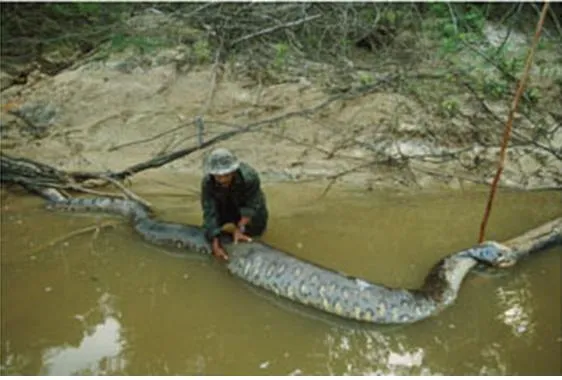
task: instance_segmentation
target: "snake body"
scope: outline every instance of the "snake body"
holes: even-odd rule
[[[453,253],[438,261],[432,268],[419,289],[392,288],[377,284],[330,269],[296,257],[279,249],[261,242],[243,243],[234,245],[225,240],[224,246],[230,256],[226,267],[231,274],[256,286],[298,303],[349,319],[380,324],[400,324],[411,323],[434,316],[456,300],[461,283],[468,272],[479,262],[499,267],[513,265],[524,256],[556,244],[562,244],[562,217],[544,225],[506,243],[486,242],[462,251]],[[206,254],[211,254],[211,246],[207,241],[201,228],[194,225],[163,222],[152,217],[148,209],[135,201],[109,198],[65,199],[52,199],[48,206],[52,209],[83,211],[100,211],[118,214],[129,218],[135,231],[147,241],[154,244],[179,248]]]

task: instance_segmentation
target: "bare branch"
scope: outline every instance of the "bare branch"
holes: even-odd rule
[[[110,227],[114,227],[120,224],[124,224],[124,221],[111,221],[109,222],[104,222],[98,225],[99,224],[78,229],[62,236],[52,240],[47,243],[36,248],[28,253],[30,255],[34,255],[46,249],[72,238],[93,231],[97,235],[101,229],[104,229]]]
[[[384,159],[376,158],[378,159],[371,160],[367,162],[349,169],[345,170],[333,175],[329,176],[329,182],[328,184],[320,196],[320,197],[324,197],[339,178],[358,171],[367,167],[383,162],[388,161],[388,159]]]
[[[317,15],[309,16],[303,19],[298,20],[280,25],[278,25],[256,32],[250,34],[239,38],[229,43],[229,47],[232,47],[241,42],[260,36],[271,33],[283,28],[287,28],[295,26],[321,17],[318,13]]]
[[[117,187],[131,199],[132,199],[143,205],[149,209],[153,208],[152,207],[150,203],[130,190],[128,189],[119,182],[116,180],[107,176],[101,176],[100,178],[104,179],[111,183]]]
[[[134,145],[153,141],[159,138],[164,136],[178,131],[184,129],[184,128],[194,124],[193,120],[192,122],[183,123],[173,128],[163,132],[157,134],[149,138],[132,141],[115,146],[108,149],[109,152],[115,151],[120,149],[126,147]]]

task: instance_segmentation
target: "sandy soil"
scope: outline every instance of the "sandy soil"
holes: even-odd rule
[[[145,64],[123,54],[102,62],[91,62],[49,78],[36,73],[25,86],[12,86],[2,92],[2,150],[7,153],[39,160],[67,170],[120,170],[158,155],[197,144],[197,131],[193,122],[198,115],[204,117],[204,139],[258,121],[267,120],[290,112],[308,109],[322,103],[331,96],[303,77],[278,85],[261,86],[227,73],[217,79],[212,66],[200,66],[183,73],[173,60],[155,65]],[[222,143],[259,170],[265,181],[283,180],[336,179],[338,184],[351,184],[364,189],[387,188],[422,189],[438,187],[460,188],[474,184],[489,184],[495,173],[502,130],[478,119],[480,110],[474,104],[464,103],[459,111],[465,118],[443,118],[429,111],[419,101],[382,86],[379,90],[347,100],[339,100],[308,116],[297,116],[263,126],[253,132],[240,135]],[[560,159],[537,146],[530,143],[511,146],[501,185],[527,189],[558,188],[562,185],[562,164]],[[157,170],[173,173],[200,174],[202,158],[209,148],[168,164]],[[562,127],[553,119],[545,116],[547,132],[534,140],[551,150],[562,152]],[[531,132],[536,129],[529,120],[519,117],[514,128],[525,124]],[[508,109],[505,104],[490,104],[491,108],[506,116]],[[12,114],[15,110],[34,122],[33,128]],[[483,134],[491,136],[489,147],[479,144]],[[474,122],[482,129],[475,132]]]

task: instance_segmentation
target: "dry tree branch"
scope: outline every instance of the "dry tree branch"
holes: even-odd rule
[[[265,134],[274,137],[286,140],[296,145],[305,147],[311,149],[315,150],[326,155],[327,156],[338,157],[353,160],[357,160],[362,161],[362,159],[357,157],[344,155],[340,154],[336,154],[336,153],[323,148],[321,146],[310,143],[305,142],[300,140],[286,135],[282,135],[278,133],[274,132],[266,131],[260,131],[259,133]]]
[[[375,83],[361,87],[352,93],[337,94],[329,98],[317,105],[308,109],[297,111],[293,111],[268,119],[249,124],[239,129],[223,133],[204,142],[191,147],[179,150],[163,156],[156,157],[147,161],[137,164],[116,173],[107,173],[75,172],[67,173],[77,181],[80,181],[93,178],[99,178],[100,175],[106,175],[116,179],[123,179],[130,176],[147,169],[159,167],[184,156],[213,145],[219,142],[227,140],[237,135],[244,133],[253,132],[263,126],[277,123],[281,121],[295,117],[302,117],[313,114],[321,109],[326,107],[335,101],[352,99],[369,93],[377,89],[382,85],[398,78],[398,75],[391,75],[381,79]]]
[[[335,183],[338,179],[346,175],[353,173],[370,166],[380,163],[389,161],[387,159],[383,159],[377,158],[378,159],[371,160],[362,164],[335,174],[328,177],[330,180],[328,184],[325,188],[320,196],[320,198],[324,197]]]
[[[219,68],[221,64],[221,58],[223,47],[221,42],[221,46],[218,47],[216,51],[213,65],[211,71],[211,77],[208,94],[207,95],[207,100],[202,112],[204,116],[208,111],[211,106],[212,100],[213,100],[216,86]]]
[[[198,7],[194,10],[185,15],[181,14],[180,13],[181,18],[190,18],[190,17],[195,15],[205,9],[212,6],[216,5],[216,3],[212,2],[210,2]],[[180,11],[181,10],[176,11],[179,13]]]
[[[260,36],[271,33],[283,28],[287,28],[295,26],[321,17],[318,13],[317,15],[309,16],[302,19],[291,22],[286,23],[282,25],[278,25],[268,28],[246,35],[235,40],[229,43],[229,48],[230,48],[241,42]]]
[[[450,3],[451,2],[446,2],[448,8],[452,21],[453,26],[456,34],[457,32],[458,34],[458,24],[455,12],[452,7]]]
[[[494,56],[496,57],[500,54],[508,40],[515,26],[516,21],[516,17],[519,13],[523,7],[524,3],[519,3],[521,4],[515,5],[516,8],[515,13],[509,16],[510,18],[513,17],[513,21],[510,23],[509,28],[502,42],[498,48],[497,48],[495,53]]]
[[[539,8],[535,3],[532,2],[530,3],[539,18],[542,17],[542,13],[544,9],[545,4],[549,3],[547,2],[546,1],[543,5],[543,9]],[[549,32],[549,31],[545,29],[541,32],[543,33],[549,37],[549,38],[552,37]]]
[[[130,190],[128,189],[119,182],[116,180],[110,177],[106,176],[100,176],[100,178],[104,179],[117,187],[131,199],[132,199],[150,209],[152,208],[151,204],[147,201]]]
[[[120,196],[114,193],[100,191],[91,189],[72,182],[60,183],[54,183],[47,181],[43,181],[26,178],[23,177],[19,178],[16,177],[12,182],[21,184],[22,185],[41,187],[48,188],[52,188],[62,190],[70,190],[95,195],[97,196],[110,197]],[[102,177],[98,175],[97,179],[102,179]]]
[[[310,108],[297,111],[293,111],[268,119],[259,121],[231,131],[223,133],[195,146],[179,150],[163,156],[158,156],[147,161],[136,164],[117,173],[107,172],[65,172],[44,164],[21,158],[13,158],[4,154],[0,154],[0,162],[2,170],[2,183],[15,183],[26,186],[49,187],[60,189],[66,189],[106,196],[116,196],[112,194],[108,194],[88,189],[78,183],[93,180],[102,180],[105,184],[109,178],[115,180],[123,180],[130,176],[147,169],[159,167],[174,160],[217,143],[231,138],[239,134],[253,132],[264,126],[278,123],[284,120],[296,117],[305,117],[314,113],[336,101],[351,99],[364,95],[378,89],[381,85],[397,78],[396,74],[381,79],[377,82],[357,89],[352,93],[337,94]]]
[[[560,20],[560,16],[556,14],[552,7],[549,7],[549,12],[552,19],[555,25],[559,35],[559,37],[562,37],[562,26]]]
[[[550,154],[560,160],[562,160],[562,153],[548,147],[542,144],[536,140],[523,135],[520,131],[515,130],[513,133],[514,138],[526,143],[533,145]],[[505,120],[503,119],[494,112],[486,102],[478,93],[471,84],[465,81],[459,82],[464,85],[474,96],[481,105],[484,110],[495,120],[500,123],[505,123]]]
[[[98,231],[104,228],[113,227],[123,223],[123,221],[112,221],[108,222],[104,222],[98,225],[98,224],[79,229],[52,240],[45,244],[32,250],[28,255],[34,255],[43,250],[65,241],[77,236],[93,231],[99,233]]]
[[[507,145],[511,135],[513,119],[521,96],[523,92],[529,73],[533,58],[534,53],[539,40],[543,25],[549,6],[548,2],[545,2],[536,29],[533,41],[528,53],[526,64],[517,92],[514,99],[508,116],[508,120],[505,127],[500,153],[497,171],[492,184],[488,201],[480,228],[479,243],[483,242],[485,238],[485,231],[489,215],[490,214],[497,185],[504,167]]]
[[[117,150],[126,147],[153,141],[168,134],[178,131],[184,128],[194,124],[194,121],[183,123],[173,128],[163,132],[157,134],[148,138],[132,141],[114,146],[108,149],[108,152],[116,151]]]

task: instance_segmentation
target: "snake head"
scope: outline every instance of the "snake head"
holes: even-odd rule
[[[487,241],[472,249],[471,248],[470,256],[474,259],[482,263],[495,267],[504,268],[513,266],[517,261],[510,255],[511,251],[508,247],[493,241]]]

